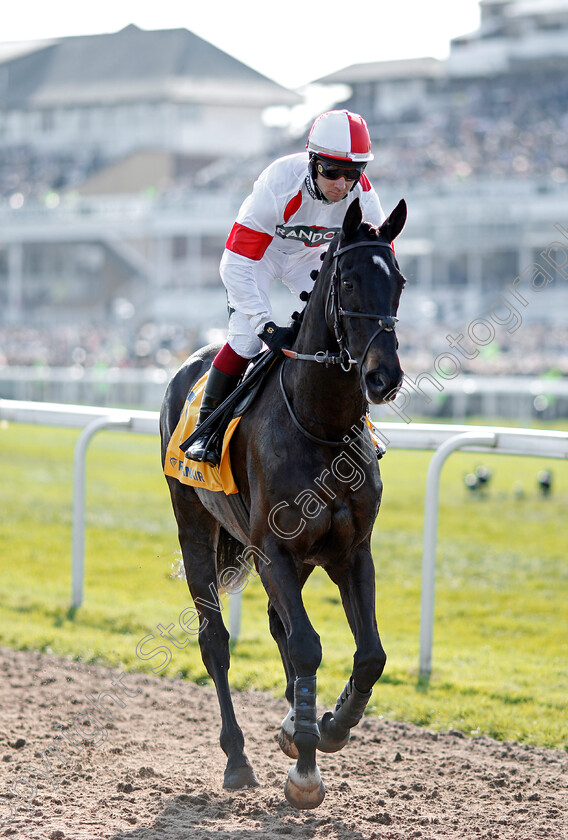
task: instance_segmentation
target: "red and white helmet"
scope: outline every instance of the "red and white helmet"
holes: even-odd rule
[[[366,122],[360,115],[344,110],[332,110],[321,115],[316,119],[310,131],[307,146],[308,151],[315,154],[340,160],[363,163],[373,160],[374,156],[371,152],[371,142]]]

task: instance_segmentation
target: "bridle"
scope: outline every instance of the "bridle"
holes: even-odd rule
[[[372,343],[381,332],[394,332],[397,321],[396,317],[347,310],[342,307],[340,297],[340,280],[339,257],[348,252],[363,247],[381,247],[392,249],[392,243],[376,240],[353,243],[337,249],[332,256],[333,264],[332,274],[326,306],[326,310],[332,318],[334,335],[339,348],[339,353],[335,354],[325,351],[318,351],[314,354],[303,354],[287,349],[282,351],[287,357],[299,360],[315,361],[326,366],[338,363],[343,371],[350,372],[352,365],[358,365],[360,375],[363,363]],[[378,324],[378,328],[371,336],[359,361],[352,356],[348,347],[342,323],[343,317],[362,318],[376,320]]]
[[[314,354],[303,354],[283,347],[282,353],[289,359],[312,361],[328,366],[338,363],[344,372],[350,372],[352,365],[358,365],[360,376],[362,371],[362,366],[370,346],[377,336],[382,332],[394,332],[397,321],[396,317],[346,310],[342,307],[340,297],[340,282],[339,257],[352,250],[366,246],[392,248],[391,243],[377,240],[352,243],[336,250],[332,256],[333,264],[332,275],[326,303],[326,310],[332,316],[334,333],[340,352],[335,354],[326,351],[318,351]],[[369,340],[359,361],[351,356],[342,326],[342,317],[373,319],[378,322],[378,327]],[[295,426],[311,441],[333,447],[344,446],[360,438],[364,430],[364,426],[353,435],[345,435],[342,440],[333,441],[317,437],[302,426],[296,417],[285,389],[283,376],[284,364],[280,368],[280,387],[287,410]]]
[[[393,332],[398,319],[392,316],[379,315],[372,313],[364,313],[342,309],[340,297],[340,284],[339,257],[352,250],[367,246],[392,248],[391,243],[376,241],[365,241],[351,244],[338,249],[333,255],[333,272],[331,280],[328,301],[333,317],[333,327],[336,340],[340,349],[340,353],[344,358],[344,362],[340,363],[342,369],[348,372],[353,364],[358,364],[360,374],[369,348],[377,336],[382,332]],[[341,321],[342,317],[363,318],[376,320],[379,326],[369,340],[359,362],[351,356],[342,327]]]

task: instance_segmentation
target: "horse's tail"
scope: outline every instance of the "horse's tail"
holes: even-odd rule
[[[251,568],[252,561],[247,559],[245,546],[221,526],[217,548],[217,581],[218,589],[228,594],[232,594],[242,590],[246,584],[246,580]]]

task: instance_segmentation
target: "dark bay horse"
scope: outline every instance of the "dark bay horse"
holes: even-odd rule
[[[363,222],[358,200],[348,208],[343,226],[330,245],[315,282],[291,355],[275,363],[262,385],[262,391],[240,421],[230,443],[231,465],[246,516],[236,517],[228,506],[226,494],[190,487],[168,477],[188,586],[200,618],[199,642],[203,661],[216,687],[222,719],[220,744],[227,756],[224,788],[241,789],[259,784],[244,751],[244,737],[236,719],[229,687],[229,637],[215,598],[220,570],[254,562],[268,596],[269,625],[283,660],[290,711],[282,723],[278,744],[294,760],[284,789],[287,800],[298,809],[314,808],[322,802],[325,792],[316,761],[316,748],[332,753],[346,745],[350,730],[360,719],[387,660],[377,630],[375,611],[375,571],[369,545],[383,492],[377,457],[365,419],[368,403],[381,403],[393,399],[402,381],[394,325],[404,281],[391,244],[406,222],[406,204],[402,200],[379,229]],[[351,675],[333,711],[316,718],[316,673],[323,655],[319,636],[310,622],[302,600],[302,588],[315,566],[322,566],[339,589],[356,648]],[[207,347],[190,357],[169,383],[161,412],[162,458],[193,384],[208,370],[217,348]]]

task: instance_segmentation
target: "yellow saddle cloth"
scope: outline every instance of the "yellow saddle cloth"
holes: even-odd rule
[[[179,446],[195,429],[207,377],[206,373],[197,382],[189,393],[177,425],[168,444],[164,467],[165,475],[173,477],[183,484],[198,487],[216,492],[223,492],[227,495],[238,493],[238,488],[235,483],[230,463],[229,442],[241,418],[237,417],[231,420],[224,435],[221,458],[219,466],[187,460]]]

